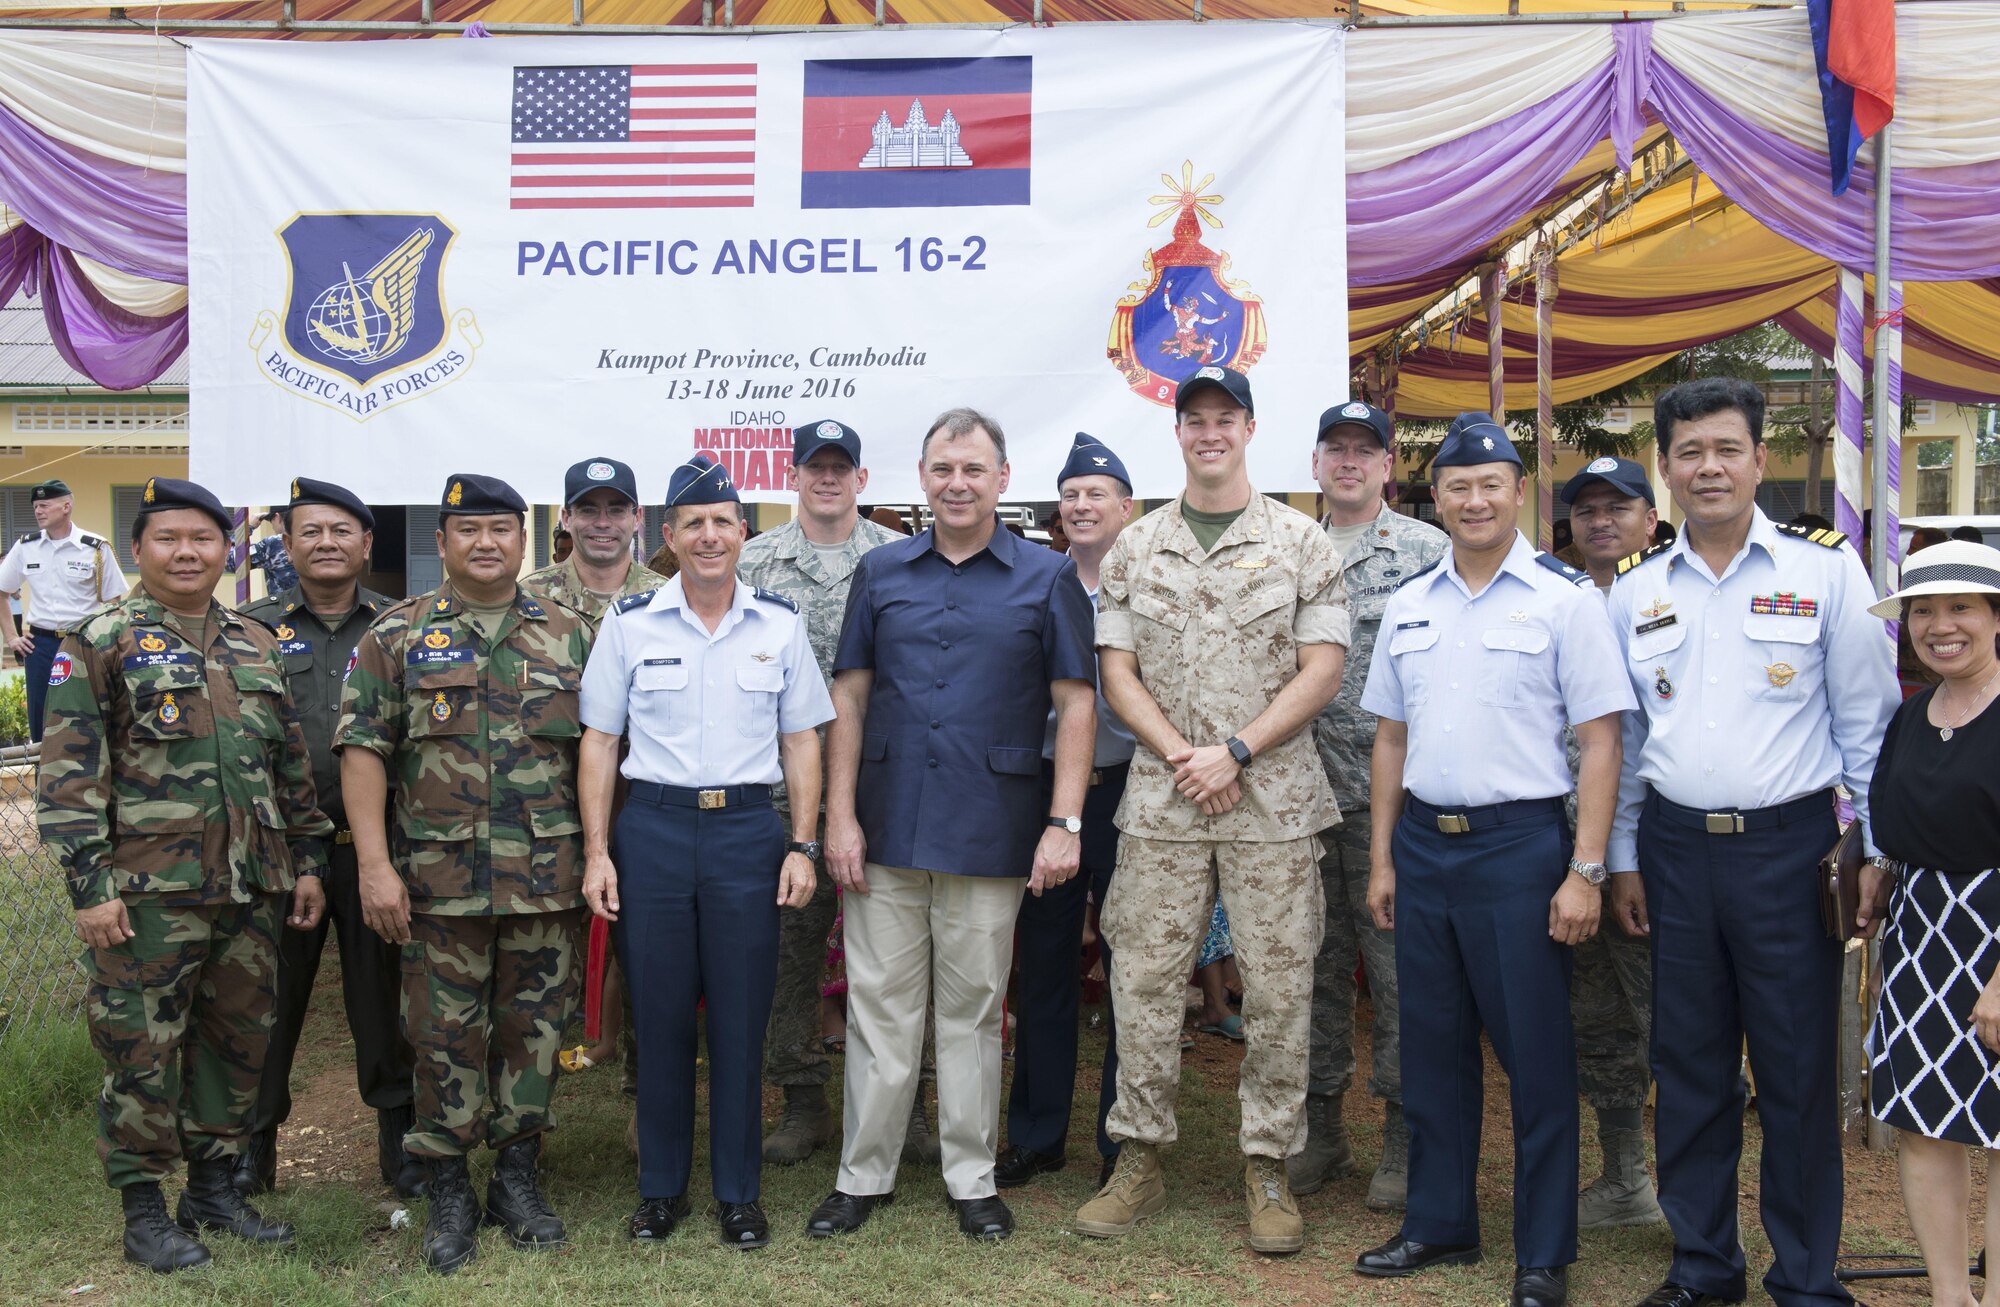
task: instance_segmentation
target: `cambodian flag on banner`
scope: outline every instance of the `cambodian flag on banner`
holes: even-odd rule
[[[801,207],[811,209],[1029,205],[1031,185],[1032,57],[1012,56],[990,58],[806,60],[804,74]]]
[[[1861,144],[1893,119],[1896,53],[1893,0],[1808,0],[1807,8],[1827,128],[1833,195],[1845,194]]]

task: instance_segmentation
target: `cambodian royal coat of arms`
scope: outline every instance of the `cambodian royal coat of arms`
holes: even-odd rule
[[[1144,256],[1142,280],[1133,282],[1114,310],[1106,354],[1135,394],[1170,408],[1178,385],[1203,366],[1219,365],[1245,371],[1260,359],[1268,343],[1262,301],[1243,284],[1229,279],[1230,255],[1201,244],[1199,224],[1223,226],[1212,210],[1224,197],[1206,191],[1214,180],[1213,173],[1195,182],[1191,162],[1184,162],[1180,180],[1161,174],[1169,193],[1149,198],[1161,210],[1147,224],[1154,227],[1173,220],[1173,240]]]

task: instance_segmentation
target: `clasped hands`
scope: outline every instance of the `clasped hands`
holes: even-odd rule
[[[1166,760],[1174,768],[1173,783],[1177,792],[1201,809],[1204,815],[1212,817],[1227,814],[1241,801],[1242,795],[1239,778],[1242,769],[1225,744],[1203,746],[1187,746],[1167,755]]]

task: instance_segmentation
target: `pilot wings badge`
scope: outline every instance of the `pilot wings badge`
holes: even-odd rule
[[[283,309],[259,313],[249,339],[260,369],[273,384],[304,399],[339,409],[358,421],[444,386],[465,370],[482,341],[470,310],[448,311],[443,298],[443,269],[456,229],[435,213],[305,213],[295,216],[277,232],[288,266],[288,294]]]
[[[1200,223],[1219,229],[1223,225],[1212,210],[1224,197],[1208,191],[1213,174],[1195,180],[1191,162],[1184,162],[1179,180],[1160,174],[1169,192],[1148,200],[1160,209],[1148,226],[1173,222],[1171,242],[1145,255],[1141,280],[1133,282],[1115,307],[1106,354],[1136,395],[1170,408],[1178,385],[1202,367],[1220,365],[1246,371],[1266,350],[1267,338],[1262,300],[1243,283],[1229,279],[1230,256],[1200,242]]]

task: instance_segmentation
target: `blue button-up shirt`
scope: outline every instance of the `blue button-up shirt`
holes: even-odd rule
[[[1101,671],[1096,682],[1099,688],[1095,699],[1096,727],[1092,768],[1108,768],[1132,762],[1136,749],[1136,737],[1110,707],[1101,693]],[[1042,752],[1045,762],[1054,760],[1059,725],[1058,716],[1052,709],[1047,720]],[[1097,609],[1100,591],[1087,590],[1093,612]]]
[[[729,608],[712,634],[687,604],[679,577],[658,590],[619,601],[606,610],[581,681],[580,716],[586,726],[612,736],[630,732],[630,750],[620,770],[629,779],[688,787],[778,783],[782,778],[778,735],[812,729],[834,717],[830,696],[813,656],[805,623],[792,603],[737,582]]]
[[[861,558],[849,595],[834,671],[869,670],[873,676],[862,740],[856,806],[870,862],[955,874],[1025,878],[1048,815],[1041,796],[1041,744],[1054,680],[1095,681],[1092,610],[1071,559],[1013,536],[997,523],[987,549],[956,565],[935,550],[932,530],[882,546]]]
[[[1517,532],[1513,546],[1492,581],[1476,596],[1456,570],[1453,553],[1397,590],[1386,604],[1361,701],[1364,711],[1409,724],[1404,787],[1418,798],[1440,807],[1474,806],[1563,795],[1573,788],[1562,737],[1564,726],[1633,709],[1633,695],[1619,665],[1617,644],[1595,589],[1537,563],[1535,549]]]
[[[1648,786],[1673,803],[1708,811],[1748,810],[1779,804],[1842,783],[1850,790],[1858,818],[1867,816],[1867,792],[1884,732],[1900,698],[1885,624],[1865,611],[1876,595],[1856,553],[1842,544],[1831,547],[1782,531],[1758,510],[1743,548],[1717,578],[1682,538],[1624,572],[1611,587],[1609,608],[1627,674],[1644,710],[1627,717],[1618,811],[1608,852],[1612,870],[1637,869],[1637,821]]]

